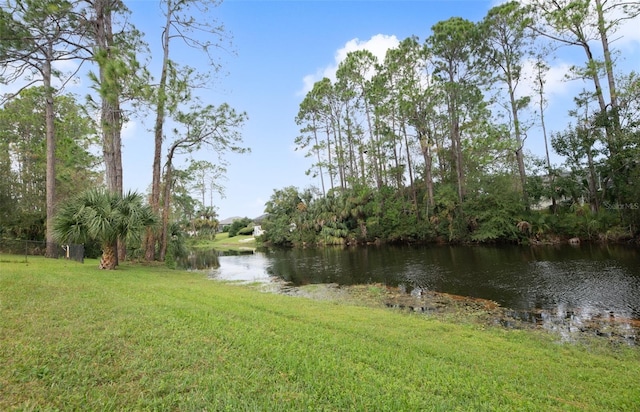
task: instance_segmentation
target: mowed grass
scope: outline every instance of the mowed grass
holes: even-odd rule
[[[12,257],[0,256],[0,411],[21,410],[332,411],[637,411],[640,407],[640,351],[636,348],[561,343],[548,334],[445,322],[425,316],[265,293],[247,287],[208,280],[202,274],[125,264],[115,271],[99,271],[96,261],[88,260],[83,264],[61,260]]]
[[[217,233],[214,240],[197,239],[192,246],[199,249],[215,249],[219,251],[238,251],[244,249],[255,249],[257,245],[257,242],[253,235],[237,235],[230,238],[227,232]]]

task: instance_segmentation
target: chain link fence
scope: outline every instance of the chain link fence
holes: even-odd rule
[[[14,239],[0,239],[0,255],[4,254],[25,255],[25,260],[30,256],[45,256],[47,249],[47,243],[43,241],[18,240]],[[61,258],[73,260],[84,264],[85,249],[84,245],[74,244],[67,244],[63,245],[55,243],[52,248],[53,254],[49,258]]]

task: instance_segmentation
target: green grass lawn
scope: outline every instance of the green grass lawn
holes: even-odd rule
[[[81,263],[32,257],[25,263],[23,257],[0,255],[0,410],[76,410],[347,411],[637,411],[640,404],[640,349],[605,344],[559,344],[557,337],[543,333],[487,327],[469,323],[449,323],[426,316],[259,292],[249,287],[207,280],[204,274],[125,264],[115,271],[100,271],[94,259]]]
[[[214,249],[218,251],[236,251],[244,249],[255,249],[257,246],[257,240],[251,235],[239,235],[229,238],[227,231],[222,233],[217,233],[214,240],[209,240],[199,239],[194,242],[193,243],[192,247],[199,248],[205,248]]]

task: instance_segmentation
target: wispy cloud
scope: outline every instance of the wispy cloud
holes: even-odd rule
[[[26,87],[35,87],[43,85],[41,74],[36,69],[32,68],[27,69],[24,73],[21,73],[18,68],[8,66],[3,73],[6,79],[13,79],[5,83],[0,83],[0,97],[4,96],[13,96]],[[76,61],[68,60],[53,61],[53,68],[57,71],[61,73],[61,77],[52,77],[52,85],[55,89],[60,90],[64,93],[81,91],[83,87],[81,77],[77,75],[73,76],[78,70],[79,66]],[[23,74],[19,78],[17,74]]]
[[[340,63],[345,60],[349,53],[360,50],[369,50],[379,61],[383,61],[386,54],[387,50],[399,46],[399,41],[395,35],[376,34],[369,39],[363,41],[357,38],[352,39],[345,43],[345,45],[336,51],[334,55],[334,62],[322,68],[319,68],[315,73],[304,76],[302,89],[297,94],[304,95],[312,90],[314,84],[323,78],[326,77],[333,81],[336,81],[336,72]]]
[[[550,66],[548,70],[543,75],[544,87],[544,91],[547,99],[551,99],[564,96],[571,92],[571,83],[567,76],[570,72],[571,64],[564,62],[559,62]],[[516,92],[519,98],[525,95],[532,95],[538,87],[536,63],[534,59],[524,60],[522,67],[522,74],[521,81]]]
[[[124,123],[122,127],[121,136],[122,136],[122,140],[125,140],[134,139],[139,132],[138,127],[138,123],[134,121],[130,120]]]

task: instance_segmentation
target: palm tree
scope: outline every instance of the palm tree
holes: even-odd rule
[[[125,241],[139,241],[143,230],[156,224],[158,220],[149,206],[143,204],[141,195],[135,192],[128,192],[123,196],[100,189],[91,189],[81,194],[71,201],[62,206],[56,216],[54,226],[54,237],[58,242],[65,243],[69,242],[80,243],[85,243],[89,240],[94,240],[100,243],[103,252],[99,268],[110,270],[115,269],[118,263],[116,249],[118,239]]]

